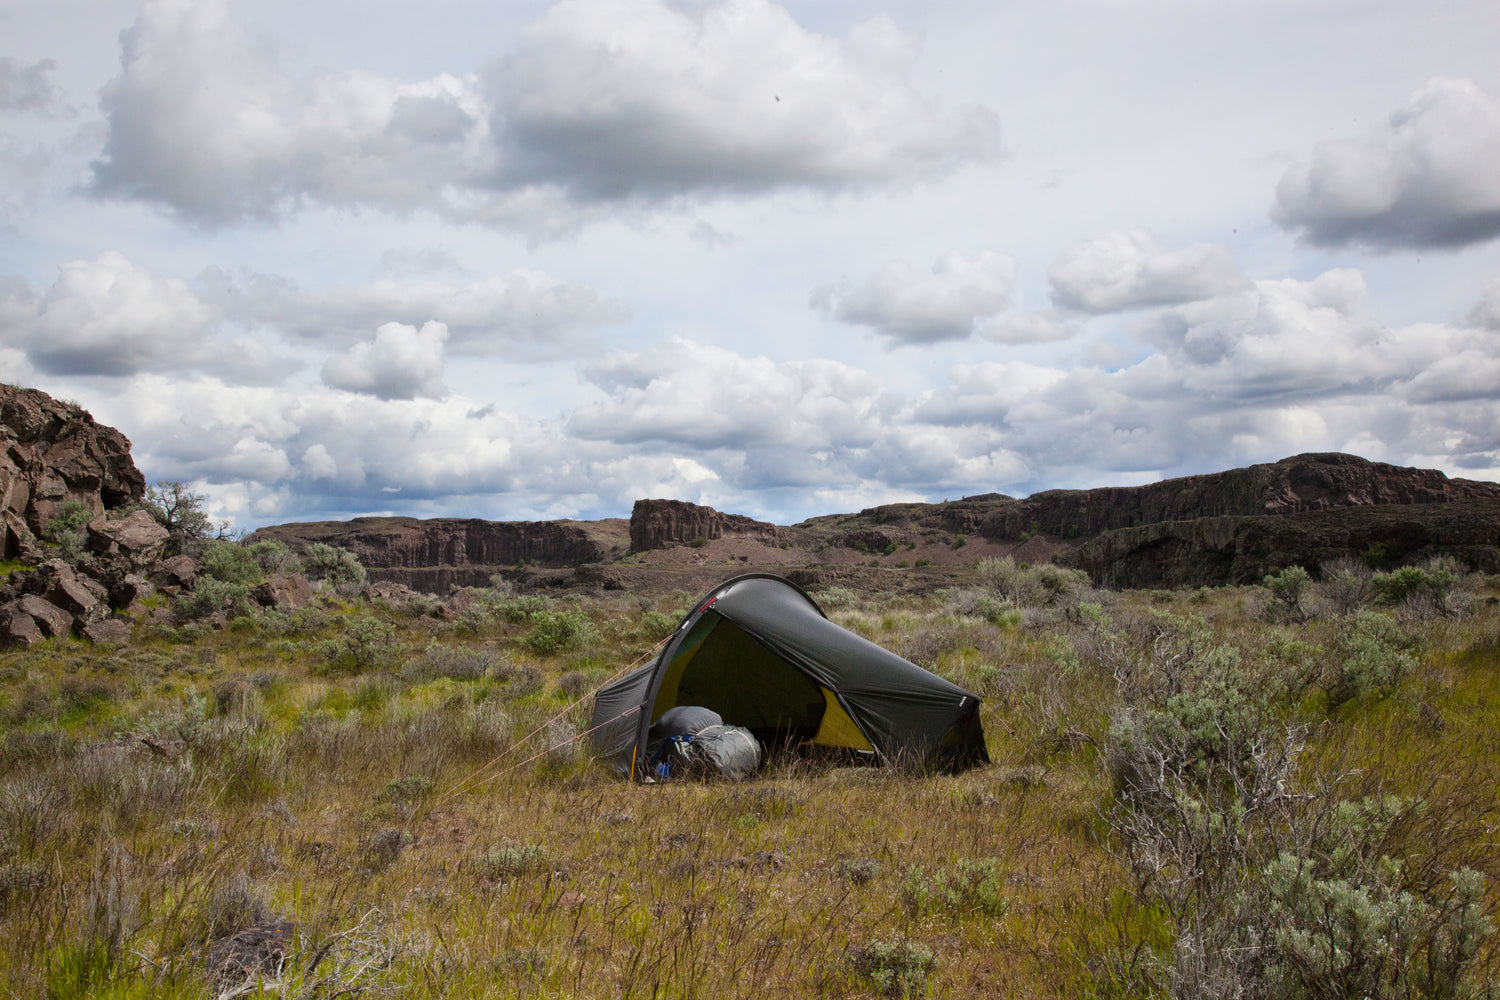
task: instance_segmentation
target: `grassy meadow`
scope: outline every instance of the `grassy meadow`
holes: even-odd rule
[[[27,997],[1128,997],[1457,997],[1494,995],[1496,878],[1500,876],[1500,620],[1496,584],[1438,564],[1398,582],[1346,564],[1314,582],[1285,573],[1263,588],[1105,593],[1064,572],[989,561],[972,587],[921,597],[830,589],[818,595],[833,620],[980,694],[992,765],[952,778],[783,757],[747,783],[626,784],[578,749],[595,687],[650,652],[696,595],[572,597],[485,591],[395,605],[327,592],[302,611],[241,614],[222,628],[139,624],[133,642],[115,649],[62,640],[0,656],[0,996]]]

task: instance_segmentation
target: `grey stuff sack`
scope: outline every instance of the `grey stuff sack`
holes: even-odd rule
[[[734,781],[742,780],[755,772],[761,761],[761,747],[755,737],[745,728],[725,725],[704,727],[690,739],[703,763],[719,775]]]

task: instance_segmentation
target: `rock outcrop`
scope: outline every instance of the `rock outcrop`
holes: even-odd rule
[[[1062,560],[1085,569],[1098,583],[1117,588],[1171,587],[1255,583],[1268,574],[1296,564],[1313,569],[1343,555],[1393,565],[1435,555],[1452,555],[1471,568],[1500,573],[1500,498],[1417,504],[1390,504],[1310,510],[1277,515],[1227,516],[1169,521],[1108,532],[1084,542]]]
[[[1282,515],[1341,508],[1444,503],[1467,500],[1500,499],[1500,484],[1448,478],[1442,471],[1399,467],[1338,453],[1308,453],[1266,464],[1130,487],[1044,491],[1022,500],[1004,503],[984,516],[976,530],[988,538],[1014,540],[1026,535],[1044,534],[1064,539],[1086,539],[1105,532],[1167,522],[1190,521],[1208,517]]]
[[[670,544],[691,544],[700,540],[705,542],[726,537],[748,538],[771,545],[778,545],[789,536],[788,529],[740,515],[722,513],[710,507],[682,501],[659,499],[642,499],[635,502],[630,520],[630,548],[632,552],[642,552],[665,547]]]
[[[278,538],[300,553],[317,541],[351,550],[368,569],[420,569],[432,567],[493,567],[526,564],[555,567],[570,566],[607,557],[610,548],[593,527],[601,522],[552,521],[530,522],[504,522],[450,518],[364,517],[345,522],[290,523],[262,529],[250,536],[250,542]]]
[[[4,558],[35,558],[41,553],[36,540],[66,504],[82,503],[95,517],[143,498],[145,481],[130,456],[130,441],[116,429],[98,424],[89,412],[36,390],[0,384],[0,520],[4,524],[3,552]]]

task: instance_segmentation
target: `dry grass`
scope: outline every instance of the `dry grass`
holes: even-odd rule
[[[1089,625],[1075,607],[1009,612],[964,594],[922,599],[867,596],[833,613],[836,620],[982,694],[992,767],[950,778],[783,762],[747,784],[630,785],[559,744],[585,727],[588,706],[568,703],[650,649],[662,618],[674,621],[687,597],[652,604],[620,598],[534,608],[501,594],[451,623],[406,610],[334,602],[311,614],[201,634],[157,633],[117,651],[57,642],[0,661],[0,997],[142,996],[687,997],[1159,995],[1176,932],[1159,899],[1138,890],[1106,822],[1117,795],[1102,757],[1121,698],[1102,643],[1117,635],[1127,656],[1153,610],[1201,616],[1214,642],[1242,649],[1245,659],[1298,670],[1334,643],[1328,618],[1295,627],[1264,624],[1249,591],[1108,595],[1111,630]],[[1480,596],[1470,617],[1418,622],[1417,669],[1390,695],[1329,707],[1315,685],[1285,710],[1309,726],[1303,776],[1353,774],[1347,793],[1422,796],[1427,807],[1388,842],[1431,885],[1460,866],[1500,877],[1494,832],[1500,801],[1500,613]],[[546,656],[527,622],[537,609],[587,620],[581,640]],[[278,927],[277,935],[236,938],[249,927]]]

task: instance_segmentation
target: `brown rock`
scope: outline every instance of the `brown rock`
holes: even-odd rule
[[[148,566],[159,560],[170,533],[145,511],[137,510],[125,518],[117,520],[100,519],[89,523],[87,545],[96,554],[124,554],[134,568]]]
[[[374,583],[367,587],[365,593],[368,598],[373,600],[378,599],[397,607],[404,606],[417,597],[416,592],[404,584],[388,580],[383,580]]]
[[[93,643],[103,645],[116,645],[129,642],[133,626],[130,621],[120,618],[107,618],[90,623],[82,628],[82,634]]]
[[[41,642],[44,638],[35,620],[29,615],[12,606],[0,613],[0,621],[4,625],[0,629],[0,643],[9,648],[26,648]]]
[[[42,546],[31,530],[19,509],[4,508],[0,513],[0,521],[3,521],[3,537],[0,541],[8,558],[15,558],[30,562],[40,561],[43,553]]]
[[[190,556],[178,555],[165,560],[156,567],[152,574],[152,580],[158,587],[190,587],[196,580],[199,573],[199,566]]]
[[[69,635],[73,624],[73,617],[64,610],[37,595],[25,595],[15,603],[16,610],[32,618],[45,636],[52,638]]]
[[[129,607],[137,604],[156,592],[156,587],[148,580],[136,574],[127,574],[111,589],[110,598],[113,607]]]
[[[79,502],[95,514],[140,500],[146,483],[131,459],[129,441],[119,431],[97,423],[85,409],[58,401],[41,391],[0,384],[0,509],[18,514],[33,536],[39,535],[47,523],[66,503]],[[24,541],[7,518],[4,557],[20,557]]]
[[[786,533],[785,529],[741,515],[725,514],[709,507],[677,500],[647,499],[635,501],[630,521],[630,551],[639,552],[661,548],[670,543],[691,543],[700,539],[708,541],[725,537],[749,538],[771,545],[779,544]]]
[[[260,606],[288,609],[302,608],[311,600],[313,591],[309,582],[301,573],[285,576],[272,576],[252,590],[252,597]]]

